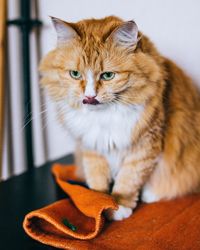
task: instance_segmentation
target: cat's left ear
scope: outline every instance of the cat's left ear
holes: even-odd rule
[[[111,33],[109,37],[111,37],[115,43],[116,42],[119,45],[127,47],[132,47],[132,48],[136,47],[138,40],[139,42],[138,35],[138,28],[135,22],[131,20],[132,21],[129,21],[125,22],[118,27]]]
[[[68,42],[76,38],[79,38],[79,36],[74,28],[71,23],[68,23],[60,19],[53,17],[51,17],[53,24],[57,33],[57,42],[58,46],[63,45]]]

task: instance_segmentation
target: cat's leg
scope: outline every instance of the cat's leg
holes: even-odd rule
[[[86,181],[89,187],[94,190],[104,192],[108,192],[109,190],[109,185],[111,177],[110,176],[110,172],[108,164],[105,158],[97,153],[93,151],[84,151],[83,154],[83,167],[85,175]]]
[[[137,206],[138,196],[141,188],[152,171],[155,165],[155,160],[153,157],[150,161],[150,159],[144,159],[137,163],[133,161],[131,162],[125,162],[116,178],[114,186],[113,185],[112,195],[115,199],[119,205],[119,209],[117,211],[109,210],[107,214],[109,219],[117,220],[121,220],[128,217],[132,214],[132,210]]]
[[[82,151],[81,142],[78,140],[77,139],[75,146],[74,158],[76,167],[76,177],[78,177],[81,181],[85,182],[86,181],[83,167],[83,160]]]
[[[153,191],[150,185],[146,184],[142,189],[141,196],[141,200],[146,203],[149,203],[156,202],[161,199],[160,196]]]
[[[137,206],[138,196],[141,189],[152,172],[155,166],[158,159],[158,155],[160,154],[161,146],[159,141],[154,143],[154,145],[150,144],[143,145],[143,143],[136,149],[135,149],[125,157],[123,164],[115,180],[114,187],[113,185],[112,195],[115,199],[119,205],[119,209],[115,211],[113,210],[108,210],[107,215],[109,219],[117,220],[121,220],[128,217],[132,214],[132,210]]]

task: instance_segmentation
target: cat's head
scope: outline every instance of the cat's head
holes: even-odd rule
[[[147,99],[156,94],[157,83],[161,75],[159,64],[160,59],[151,43],[146,37],[142,37],[135,22],[131,21],[125,22],[118,18],[113,16],[102,19],[90,19],[81,21],[77,23],[68,23],[56,18],[52,18],[57,34],[57,45],[56,49],[50,52],[42,61],[40,65],[40,70],[42,74],[41,83],[46,86],[48,90],[55,100],[62,100],[72,107],[77,108],[84,106],[106,107],[115,103],[130,104],[143,104]]]

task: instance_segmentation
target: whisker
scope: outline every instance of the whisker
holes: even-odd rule
[[[28,119],[26,118],[32,116],[33,112],[34,111],[30,111],[30,112],[25,114],[24,119],[24,120]],[[46,106],[46,103],[44,103],[40,105],[40,109],[41,108]],[[27,105],[31,102],[29,101]]]
[[[40,116],[42,115],[40,114],[47,113],[48,108],[47,110],[46,108],[46,110],[44,110],[33,116],[31,116],[31,118],[26,121],[26,122],[21,129],[22,132],[26,126],[32,121]]]

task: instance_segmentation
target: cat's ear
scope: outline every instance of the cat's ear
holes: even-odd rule
[[[53,17],[51,17],[53,24],[57,33],[57,40],[58,46],[62,45],[69,41],[79,37],[79,36],[76,31],[72,26],[71,24],[64,21],[60,19]]]
[[[135,22],[133,21],[128,21],[126,22],[125,22],[118,27],[111,33],[109,37],[111,37],[115,43],[116,42],[119,45],[127,47],[134,47],[136,46],[139,39],[138,38],[138,28]]]

